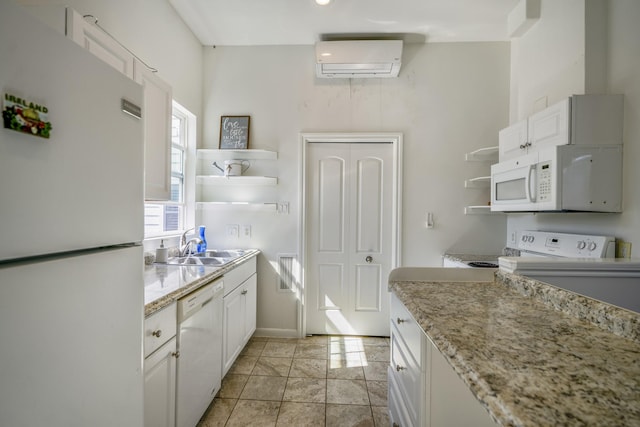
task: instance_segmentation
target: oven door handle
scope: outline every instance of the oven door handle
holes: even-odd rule
[[[533,172],[536,170],[536,164],[531,164],[529,168],[525,185],[526,187],[526,195],[529,201],[530,202],[534,203],[536,202],[536,198],[532,191],[531,190],[531,184]]]

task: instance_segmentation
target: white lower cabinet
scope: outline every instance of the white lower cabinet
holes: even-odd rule
[[[145,427],[170,427],[175,425],[176,381],[176,337],[174,337],[151,355],[145,359],[144,389],[145,394],[144,403],[144,421]]]
[[[495,423],[486,410],[433,344],[397,297],[392,292],[391,301],[391,356],[388,371],[388,391],[390,420],[393,427],[417,426],[428,427],[444,427],[472,425],[482,427],[495,427]]]
[[[235,269],[224,275],[225,295],[223,299],[223,366],[222,371],[223,377],[227,373],[254,332],[256,328],[257,288],[256,261],[255,257]]]
[[[178,356],[176,334],[176,304],[173,304],[146,318],[144,322],[144,352],[145,356],[144,365],[144,427],[175,427],[176,387],[176,360]]]

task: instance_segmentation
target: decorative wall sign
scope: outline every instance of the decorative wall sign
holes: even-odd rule
[[[41,105],[30,102],[22,98],[6,93],[4,94],[4,107],[2,113],[3,120],[5,128],[49,139],[52,126],[48,120],[48,110],[46,106]]]
[[[249,142],[250,120],[250,116],[221,116],[220,133],[220,149],[247,149]]]

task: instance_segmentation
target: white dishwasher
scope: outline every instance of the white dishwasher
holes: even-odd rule
[[[221,384],[222,349],[222,314],[223,280],[219,279],[189,294],[178,301],[178,333],[177,344],[180,357],[177,360],[177,389],[176,422],[177,427],[195,427],[220,388]]]

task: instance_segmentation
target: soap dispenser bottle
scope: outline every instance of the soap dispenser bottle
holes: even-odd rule
[[[164,248],[164,244],[162,239],[161,242],[160,247],[156,249],[156,262],[161,263],[166,263],[168,259],[168,248]]]
[[[197,248],[197,252],[200,253],[205,253],[207,249],[207,244],[205,234],[205,226],[201,225],[199,228],[199,237],[201,241],[202,242],[198,244]]]

